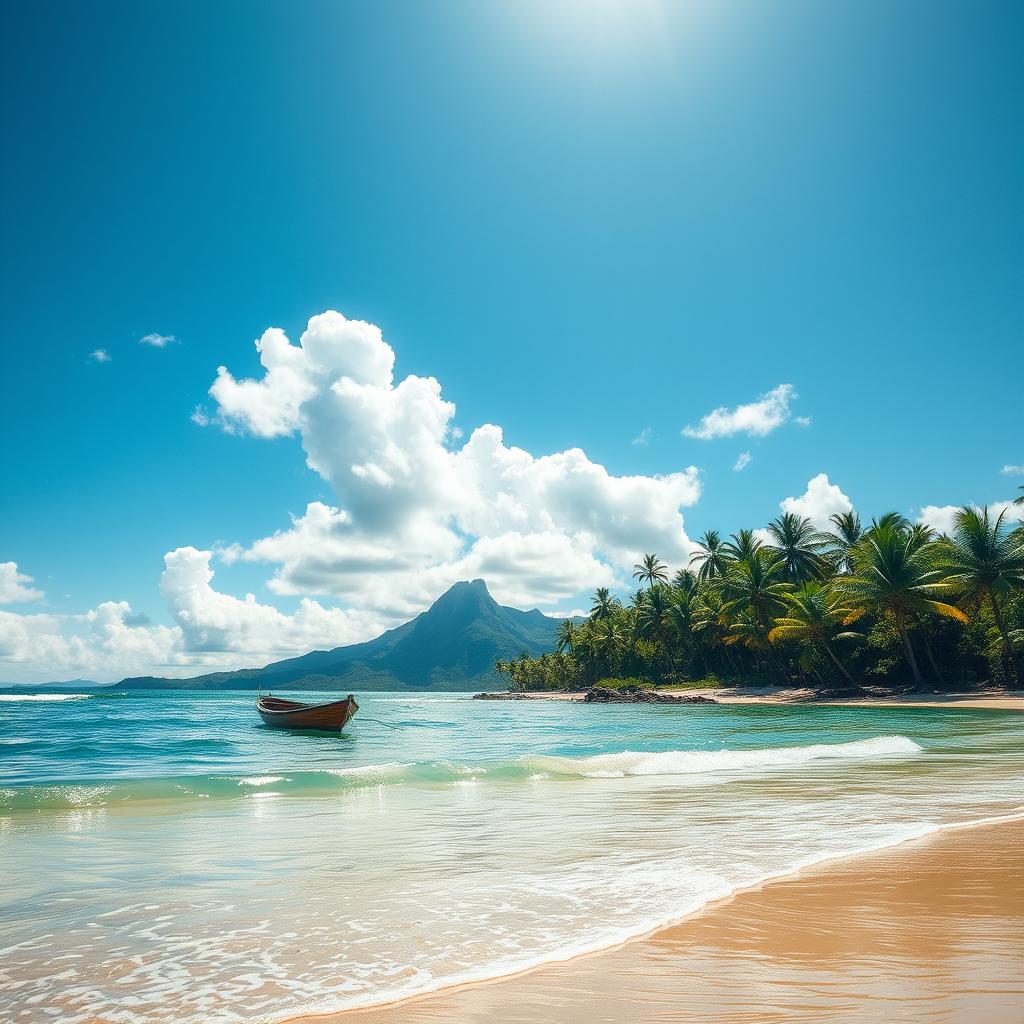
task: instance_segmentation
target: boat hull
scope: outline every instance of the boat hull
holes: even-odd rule
[[[358,709],[358,705],[351,693],[343,700],[317,705],[312,705],[271,696],[258,698],[256,704],[257,710],[264,723],[271,728],[294,729],[304,729],[341,731]]]

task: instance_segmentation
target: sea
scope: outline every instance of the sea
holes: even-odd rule
[[[559,701],[483,702],[457,693],[357,693],[360,710],[342,734],[299,734],[267,729],[257,717],[251,692],[0,693],[0,1021],[131,1024],[253,1024],[372,1005],[473,980],[493,978],[615,944],[691,915],[714,900],[819,863],[889,846],[955,826],[1024,816],[1024,715],[993,710],[749,705],[596,705]]]

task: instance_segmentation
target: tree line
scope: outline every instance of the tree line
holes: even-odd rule
[[[765,531],[742,530],[725,540],[715,529],[705,532],[687,566],[672,574],[656,554],[645,554],[633,573],[640,587],[625,604],[604,588],[597,589],[589,616],[583,621],[567,619],[559,625],[555,652],[496,663],[513,689],[582,689],[606,680],[631,679],[657,685],[707,680],[767,683],[852,691],[874,684],[891,688],[948,689],[990,683],[1024,687],[1024,527],[986,509],[963,507],[956,513],[952,533],[943,536],[894,512],[872,520],[866,528],[854,512],[832,515],[829,531],[818,531],[809,519],[787,512],[771,522]]]

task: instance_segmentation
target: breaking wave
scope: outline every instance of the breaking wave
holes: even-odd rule
[[[280,771],[264,774],[217,774],[140,779],[90,780],[0,788],[0,812],[32,810],[71,810],[107,807],[150,801],[259,797],[327,797],[353,789],[400,784],[445,785],[477,781],[534,783],[543,779],[612,779],[641,776],[719,775],[726,779],[735,773],[795,767],[814,761],[845,760],[868,761],[914,756],[923,750],[918,744],[903,736],[883,736],[848,743],[738,750],[675,750],[655,753],[627,751],[589,756],[532,756],[478,765],[460,764],[448,761],[418,762],[389,762],[349,768],[308,771]]]
[[[0,694],[0,702],[56,702],[91,699],[95,694],[67,693],[47,693],[45,694]]]
[[[536,769],[554,774],[575,775],[591,778],[619,778],[629,776],[685,775],[712,772],[795,766],[818,760],[837,759],[867,759],[916,754],[923,750],[917,743],[903,736],[883,736],[870,739],[839,744],[822,744],[749,750],[685,751],[669,751],[657,753],[625,752],[584,757],[536,757],[528,759]]]

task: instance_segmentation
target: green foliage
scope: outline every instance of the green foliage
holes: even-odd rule
[[[672,574],[655,554],[645,554],[635,571],[642,588],[624,605],[605,587],[596,592],[588,620],[560,626],[557,652],[497,664],[515,689],[576,690],[596,685],[710,687],[732,682],[769,683],[851,689],[863,683],[938,688],[959,688],[992,683],[1012,684],[1020,677],[1024,648],[1024,528],[1010,529],[1004,517],[966,508],[959,513],[952,536],[942,537],[894,512],[877,517],[865,531],[855,513],[833,516],[830,533],[817,532],[809,521],[788,513],[768,525],[766,544],[754,530],[741,530],[724,543],[718,531],[706,531],[688,565]]]
[[[652,685],[652,681],[646,678],[634,677],[626,678],[608,678],[597,681],[594,686],[599,688],[619,690],[631,687],[638,686],[642,688],[650,688]]]

